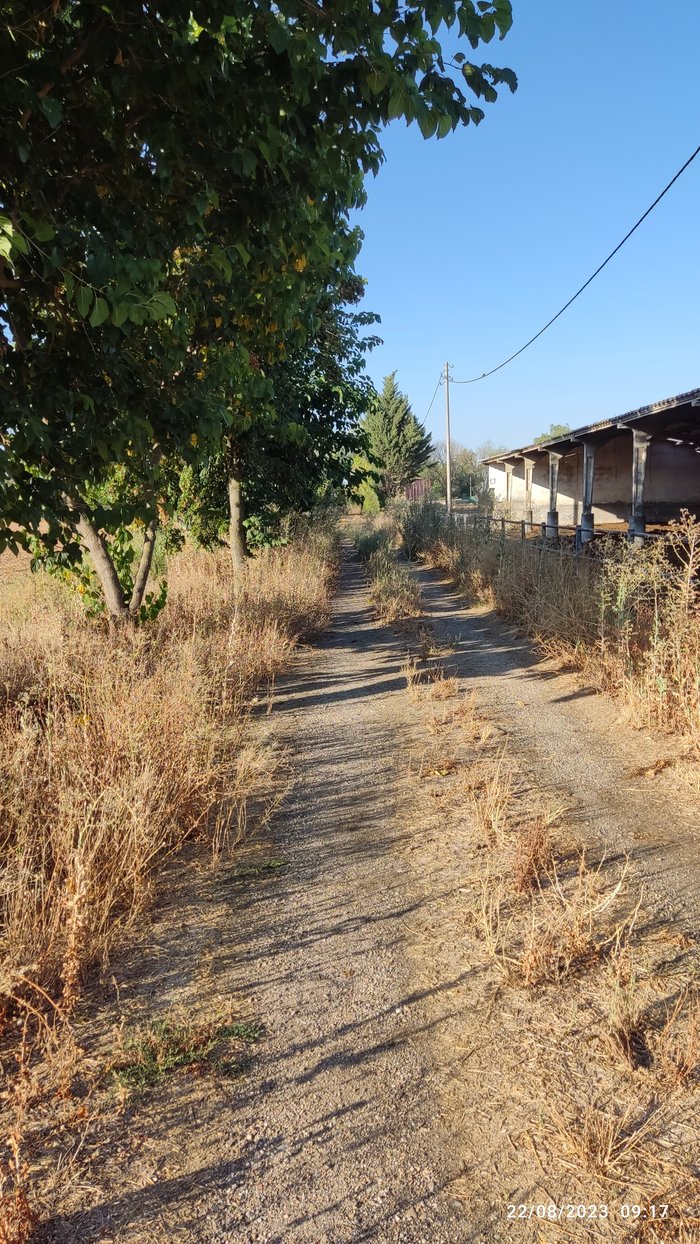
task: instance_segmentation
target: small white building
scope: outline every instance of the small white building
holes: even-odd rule
[[[686,508],[700,517],[700,388],[620,416],[584,426],[563,436],[504,453],[485,461],[498,511],[506,517],[534,523],[546,522],[548,535],[557,534],[560,525],[580,527],[583,540],[592,538],[595,525],[627,524],[631,533],[642,533],[648,524],[667,523]]]

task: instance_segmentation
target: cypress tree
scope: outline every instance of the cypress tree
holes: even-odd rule
[[[368,437],[371,455],[376,460],[381,479],[377,489],[382,505],[400,493],[431,461],[433,453],[432,439],[414,415],[407,396],[398,389],[395,371],[385,378],[382,390],[364,421],[364,427]]]

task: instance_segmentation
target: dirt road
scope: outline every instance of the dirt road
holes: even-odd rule
[[[507,727],[510,749],[527,772],[534,788],[551,791],[554,800],[567,807],[567,820],[577,827],[582,842],[632,854],[649,894],[663,901],[666,914],[678,917],[692,929],[700,923],[700,844],[698,840],[698,807],[678,783],[678,741],[633,728],[622,721],[619,705],[572,674],[563,673],[554,661],[545,660],[516,628],[507,626],[489,609],[465,609],[463,600],[444,578],[425,568],[416,571],[424,594],[426,612],[438,637],[449,633],[459,636],[459,645],[450,662],[466,688],[472,687],[480,709]]]
[[[423,998],[416,992],[403,949],[411,891],[399,839],[411,831],[400,818],[403,735],[410,717],[401,670],[404,645],[373,619],[362,569],[348,553],[331,632],[280,690],[273,713],[278,733],[292,746],[296,786],[276,829],[276,850],[286,863],[278,883],[261,896],[252,913],[248,941],[238,965],[243,992],[254,992],[255,1008],[270,1023],[265,1052],[256,1075],[248,1081],[238,1124],[248,1140],[210,1238],[271,1243],[370,1240],[455,1242],[471,1238],[459,1205],[450,1204],[450,1183],[460,1172],[459,1160],[440,1126],[439,1093],[421,1037],[429,1018]]]
[[[555,1037],[550,1022],[555,995],[527,998],[516,990],[504,1005],[478,942],[467,937],[467,892],[474,893],[477,843],[466,807],[455,816],[417,814],[415,759],[424,743],[402,670],[407,643],[374,620],[362,569],[347,548],[332,626],[316,647],[300,654],[293,672],[277,688],[270,726],[289,751],[293,785],[266,838],[251,842],[233,867],[217,874],[180,868],[166,902],[132,953],[132,969],[116,968],[133,1014],[176,1005],[194,1010],[223,997],[262,1021],[266,1030],[245,1076],[229,1085],[179,1074],[114,1123],[110,1153],[72,1193],[73,1209],[47,1223],[38,1238],[58,1244],[159,1244],[176,1239],[199,1244],[480,1244],[551,1239],[506,1218],[509,1201],[565,1199],[567,1180],[555,1185],[527,1144],[545,1048],[560,1062],[581,1049],[581,1022],[574,1013]],[[463,689],[474,688],[481,709],[507,730],[532,784],[565,799],[584,839],[632,851],[647,874],[651,893],[679,904],[687,922],[697,891],[692,837],[666,775],[642,780],[631,773],[658,760],[659,742],[618,726],[614,707],[539,660],[531,648],[496,619],[469,610],[433,573],[418,569],[426,600],[426,621],[457,644],[449,659]],[[552,1239],[567,1244],[575,1237],[559,1231]]]

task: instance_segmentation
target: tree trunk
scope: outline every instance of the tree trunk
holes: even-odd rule
[[[229,541],[231,557],[234,573],[238,573],[244,568],[247,558],[247,549],[245,529],[243,523],[243,510],[241,481],[230,471],[228,481],[229,511]]]
[[[229,546],[234,575],[239,573],[245,566],[248,554],[245,525],[243,523],[244,514],[242,492],[243,464],[239,448],[234,445],[233,436],[229,436],[227,445],[229,517]]]
[[[64,500],[71,514],[71,522],[90,555],[97,573],[108,610],[112,620],[120,623],[128,620],[130,616],[122,587],[105,541],[89,519],[69,496],[64,495]]]
[[[143,548],[139,565],[135,579],[129,607],[130,614],[136,614],[141,606],[147,584],[152,562],[154,550],[157,525],[157,516],[154,516],[145,531]]]

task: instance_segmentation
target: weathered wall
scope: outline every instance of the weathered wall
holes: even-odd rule
[[[684,506],[700,516],[700,455],[685,446],[677,446],[669,441],[653,439],[649,446],[645,487],[645,514],[648,522],[660,522],[676,516]],[[598,524],[627,522],[630,513],[632,484],[632,431],[617,435],[596,450],[593,502],[594,521]],[[583,480],[583,447],[560,459],[558,490],[559,521],[563,525],[575,525],[581,520]],[[538,523],[545,520],[549,506],[549,466],[547,454],[542,454],[534,464],[532,491],[532,521]],[[514,465],[511,488],[510,516],[517,519],[530,517],[526,508],[525,463],[521,460]],[[506,513],[506,471],[502,465],[489,467],[489,479],[495,495],[497,512]]]

